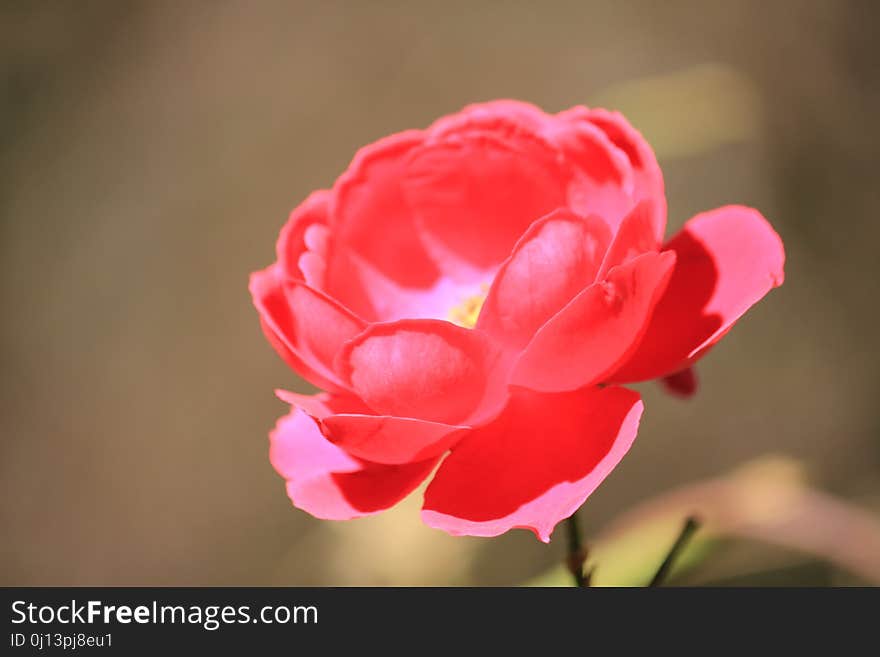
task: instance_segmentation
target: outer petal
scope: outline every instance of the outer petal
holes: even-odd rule
[[[338,413],[365,413],[369,411],[365,404],[357,398],[345,393],[340,394],[321,392],[310,396],[281,389],[277,389],[275,393],[280,400],[304,411],[309,415],[320,420]]]
[[[741,206],[728,206],[695,216],[667,246],[677,257],[675,271],[663,297],[657,306],[645,336],[638,349],[611,380],[616,381],[638,381],[670,375],[689,366],[722,337],[749,308],[784,280],[784,248],[780,238],[758,211]]]
[[[531,225],[515,246],[512,254],[499,270],[480,313],[477,326],[511,349],[520,349],[528,343],[540,327],[582,290],[594,281],[611,239],[610,231],[602,220],[595,217],[583,218],[565,209],[554,212]]]
[[[291,213],[288,220],[280,232],[276,247],[277,257],[282,271],[286,277],[304,279],[304,273],[300,267],[300,259],[312,249],[322,254],[324,250],[324,245],[320,245],[311,240],[311,245],[307,243],[306,234],[311,230],[313,235],[316,229],[326,228],[328,217],[329,203],[331,195],[328,190],[318,190],[312,194],[296,208]]]
[[[378,463],[393,464],[404,464],[440,456],[457,442],[469,427],[450,425],[411,418],[357,414],[330,415],[322,420],[326,437],[352,455]]]
[[[274,327],[261,317],[260,326],[267,340],[273,348],[281,357],[285,363],[307,381],[320,388],[334,390],[338,388],[337,384],[321,375],[296,355],[286,341],[276,331]]]
[[[304,395],[278,389],[276,393],[281,400],[297,407],[319,420],[324,435],[332,442],[345,450],[348,454],[377,463],[392,464],[402,464],[423,460],[440,455],[451,447],[469,427],[448,425],[409,418],[371,415],[369,410],[363,402],[354,396],[322,393],[314,395]]]
[[[424,250],[410,211],[405,202],[401,188],[407,158],[413,149],[423,142],[424,134],[419,131],[407,131],[383,139],[361,149],[356,155],[347,172],[341,176],[334,187],[335,201],[333,206],[331,227],[337,237],[389,278],[409,287],[422,287],[430,285],[437,278],[438,270]]]
[[[279,267],[285,278],[304,281],[312,288],[320,291],[337,300],[360,316],[369,319],[376,319],[376,313],[368,287],[364,279],[361,263],[350,247],[339,240],[339,233],[332,233],[329,223],[333,192],[320,190],[313,193],[291,213],[290,217],[280,233],[276,248]]]
[[[600,128],[585,120],[570,120],[553,117],[545,126],[542,134],[558,148],[575,168],[572,176],[568,182],[568,205],[580,214],[599,214],[615,232],[617,226],[636,201],[633,195],[634,188],[632,168],[625,154],[620,151]]]
[[[640,202],[622,221],[604,258],[598,277],[600,279],[605,277],[611,268],[624,264],[644,253],[657,251],[660,244],[654,235],[653,226],[654,213],[652,209],[655,202],[646,200]]]
[[[555,149],[534,133],[524,128],[520,120],[503,115],[463,116],[447,118],[443,132],[412,153],[404,183],[407,197],[433,256],[450,276],[465,277],[473,270],[487,270],[495,267],[507,257],[516,241],[533,221],[556,208],[566,205],[567,174]]]
[[[271,342],[290,365],[302,376],[316,385],[334,390],[339,388],[342,383],[332,368],[334,358],[344,342],[354,337],[364,328],[365,323],[331,299],[313,289],[300,281],[286,280],[276,265],[251,275],[250,287],[252,297]]]
[[[587,122],[599,128],[607,135],[611,142],[627,156],[633,171],[633,187],[632,194],[634,202],[645,199],[653,200],[652,213],[652,222],[656,239],[662,242],[666,223],[666,202],[662,172],[651,147],[638,131],[618,112],[611,112],[600,108],[592,109],[576,107],[557,115],[559,118],[575,122]]]
[[[391,507],[417,487],[435,466],[437,459],[397,466],[372,464],[350,456],[324,438],[315,420],[301,410],[294,409],[279,421],[270,435],[270,459],[277,472],[287,480],[287,491],[295,506],[321,519],[344,520],[371,514]]]
[[[611,270],[606,279],[587,288],[541,328],[523,352],[513,371],[511,383],[535,390],[548,392],[570,390],[605,381],[636,348],[646,329],[654,307],[661,297],[672,273],[675,257],[670,253],[648,253]]]
[[[636,392],[616,387],[602,389],[592,387],[568,393],[544,394],[521,390],[514,392],[505,410],[491,423],[469,434],[442,464],[426,491],[422,516],[425,523],[455,535],[495,536],[514,528],[529,528],[545,543],[558,522],[575,512],[624,456],[635,438],[643,406]]]
[[[490,122],[500,118],[518,122],[524,129],[538,134],[553,118],[537,106],[523,101],[508,99],[500,99],[466,106],[459,112],[439,119],[428,129],[432,136],[437,136],[450,133],[460,132],[463,124],[471,123]],[[464,117],[467,121],[463,122]]]
[[[448,424],[458,424],[466,421],[488,405],[493,406],[503,403],[501,387],[498,380],[490,375],[499,356],[485,334],[436,320],[403,320],[395,323],[373,325],[346,346],[337,362],[337,370],[350,384],[352,390],[379,414],[414,418]]]

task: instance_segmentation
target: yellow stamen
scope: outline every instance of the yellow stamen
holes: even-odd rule
[[[447,317],[450,321],[460,326],[467,328],[474,328],[478,319],[479,315],[488,292],[488,285],[482,283],[481,288],[481,293],[466,297],[458,304],[452,307],[449,311]]]

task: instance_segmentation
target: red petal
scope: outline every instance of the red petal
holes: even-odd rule
[[[346,173],[341,176],[334,187],[335,201],[332,211],[332,227],[337,238],[352,248],[373,266],[391,279],[410,287],[422,287],[430,285],[437,277],[438,271],[422,246],[411,212],[405,203],[400,184],[404,174],[406,160],[412,149],[422,143],[423,132],[409,131],[390,136],[363,148],[357,153]]]
[[[334,359],[344,342],[358,334],[365,327],[365,323],[334,301],[299,281],[284,281],[278,266],[273,266],[251,275],[250,288],[253,300],[272,344],[292,367],[302,376],[316,385],[334,390],[340,387],[341,381],[332,368]]]
[[[593,282],[611,239],[610,231],[602,220],[594,217],[582,218],[565,209],[554,212],[531,225],[515,246],[513,252],[500,269],[480,313],[477,326],[510,348],[518,350],[525,346],[541,326],[582,290]]]
[[[327,222],[330,194],[327,190],[320,190],[313,193],[290,213],[288,220],[280,232],[276,247],[278,262],[286,277],[302,279],[304,274],[300,268],[300,258],[311,250],[304,237],[311,227],[326,226]],[[312,246],[320,246],[313,243]],[[320,249],[319,254],[324,252]]]
[[[272,347],[281,357],[287,365],[307,381],[317,387],[332,390],[338,390],[337,384],[322,376],[296,355],[283,337],[265,320],[261,316],[260,325],[263,333]]]
[[[435,466],[437,459],[397,466],[371,464],[352,457],[326,439],[321,433],[315,420],[301,410],[295,409],[280,420],[270,435],[270,459],[277,472],[287,480],[287,492],[295,506],[321,519],[344,520],[371,514],[391,507],[417,487]]]
[[[669,393],[680,397],[687,398],[691,397],[696,393],[698,385],[698,380],[694,367],[689,367],[674,374],[664,377],[660,380],[663,387]]]
[[[695,216],[666,247],[678,256],[671,282],[656,309],[644,338],[636,352],[611,379],[615,381],[635,381],[657,378],[677,372],[689,366],[724,335],[747,309],[784,281],[784,249],[781,239],[757,210],[739,206],[728,206]]]
[[[562,118],[552,117],[541,133],[558,148],[576,168],[568,184],[568,206],[582,215],[597,214],[615,231],[619,223],[636,202],[633,196],[633,176],[630,164],[625,154],[619,151],[600,128],[585,120],[568,120],[563,113]]]
[[[634,202],[646,199],[652,201],[652,223],[656,240],[661,242],[664,236],[666,221],[666,203],[663,176],[655,155],[649,144],[635,128],[618,112],[610,112],[600,108],[588,110],[584,108],[574,108],[558,116],[565,116],[573,120],[585,120],[598,127],[605,133],[614,145],[626,154],[632,168],[634,188],[632,194]]]
[[[366,292],[360,269],[349,247],[340,243],[337,234],[332,233],[328,224],[332,193],[324,189],[313,193],[292,212],[289,219],[281,231],[276,247],[279,266],[286,278],[305,281],[309,286],[339,301],[362,317],[377,319],[369,296]]]
[[[500,392],[497,383],[491,385],[489,373],[497,356],[486,336],[481,332],[464,329],[444,321],[430,320],[403,320],[395,323],[373,325],[346,346],[338,361],[338,370],[350,383],[353,391],[379,414],[414,418],[449,424],[460,424],[490,403],[498,403]]]
[[[356,414],[339,414],[325,417],[323,421],[326,437],[350,454],[378,463],[391,464],[405,464],[441,455],[458,441],[468,427],[456,426],[410,418]]]
[[[353,338],[365,328],[366,324],[333,300],[302,283],[295,282],[286,284],[285,290],[295,323],[293,337],[293,341],[304,355],[311,355],[331,372],[335,357],[345,342]]]
[[[341,413],[363,413],[368,412],[368,408],[364,405],[362,401],[350,395],[323,392],[311,395],[306,395],[285,390],[279,389],[274,392],[278,398],[288,404],[300,408],[308,414],[320,420],[330,415]]]
[[[537,133],[553,118],[536,106],[522,101],[505,99],[467,105],[461,111],[454,114],[442,117],[429,127],[429,131],[433,137],[451,133],[461,132],[463,125],[473,126],[490,124],[499,119],[518,122],[524,130]]]
[[[449,117],[444,122],[444,131],[414,152],[408,165],[404,184],[407,197],[435,259],[449,273],[456,276],[469,268],[484,270],[493,269],[508,256],[516,241],[534,220],[566,204],[567,175],[559,163],[556,150],[534,133],[525,129],[518,118],[500,115],[475,116],[471,115]]]
[[[671,276],[675,259],[672,253],[648,253],[611,270],[606,279],[587,288],[541,328],[515,364],[511,382],[535,390],[548,392],[570,390],[600,382],[633,352],[645,330],[652,312]]]
[[[598,278],[604,278],[611,268],[625,263],[644,253],[657,251],[659,244],[653,233],[653,201],[641,201],[622,221],[604,258]]]
[[[468,434],[441,465],[426,492],[422,516],[425,523],[455,535],[495,536],[514,528],[529,528],[546,543],[556,524],[576,511],[624,456],[635,438],[643,406],[636,392],[616,387],[600,389],[591,387],[569,393],[547,394],[517,390],[500,416],[491,423]]]

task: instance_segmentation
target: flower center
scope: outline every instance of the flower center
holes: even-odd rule
[[[448,320],[460,326],[471,329],[475,326],[488,292],[488,285],[481,284],[480,289],[480,293],[463,298],[461,302],[453,306],[449,311],[447,315]]]

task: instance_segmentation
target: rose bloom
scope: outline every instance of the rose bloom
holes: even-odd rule
[[[687,397],[696,389],[692,366],[721,339],[746,310],[783,281],[784,248],[780,238],[757,210],[730,205],[695,216],[673,238],[665,242],[666,204],[662,174],[651,148],[621,114],[579,106],[552,116],[525,102],[498,101],[470,106],[421,130],[403,131],[362,148],[330,190],[315,191],[292,212],[277,241],[277,262],[251,276],[250,288],[266,338],[296,373],[325,392],[310,396],[278,391],[291,408],[270,434],[270,458],[295,506],[323,519],[349,519],[376,513],[396,504],[434,473],[424,495],[423,522],[456,535],[496,536],[512,528],[528,528],[546,542],[556,524],[576,511],[630,449],[644,408],[638,393],[620,384],[661,378],[668,390]]]

